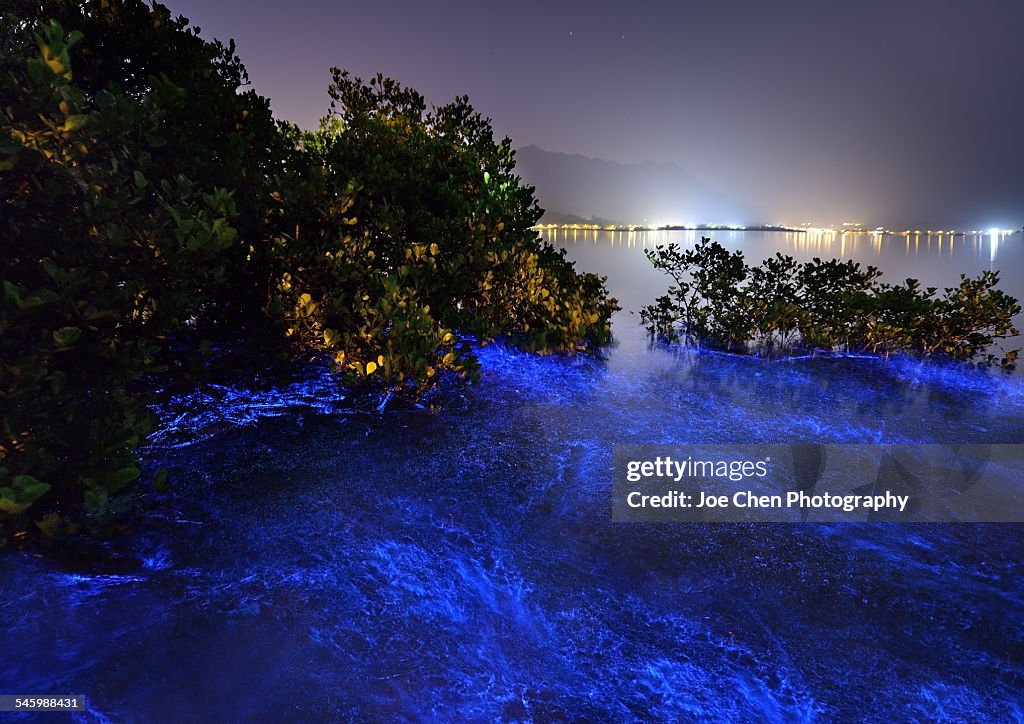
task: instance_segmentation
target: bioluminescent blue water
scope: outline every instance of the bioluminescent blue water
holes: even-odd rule
[[[484,379],[446,411],[393,410],[381,415],[351,412],[330,378],[309,369],[289,384],[263,387],[243,380],[167,399],[158,410],[164,423],[146,456],[148,466],[168,465],[175,485],[165,497],[151,497],[104,563],[72,564],[0,550],[0,688],[5,692],[82,693],[91,699],[85,721],[421,721],[597,721],[730,719],[743,721],[936,720],[1012,721],[1024,719],[1024,535],[1015,525],[803,524],[635,525],[611,523],[611,446],[618,443],[757,442],[1024,442],[1024,379],[909,360],[803,359],[781,362],[649,347],[627,311],[616,318],[617,343],[601,357],[536,357],[493,344],[480,350]]]

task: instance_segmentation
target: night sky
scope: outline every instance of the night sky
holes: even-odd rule
[[[337,65],[364,77],[380,71],[420,90],[434,104],[463,93],[516,144],[624,162],[674,162],[717,189],[762,209],[765,222],[833,224],[848,220],[895,227],[967,228],[1020,227],[1024,222],[1024,99],[1024,3],[1019,0],[871,0],[843,3],[724,0],[715,3],[631,2],[603,8],[592,2],[377,2],[222,0],[173,0],[166,5],[200,25],[206,38],[234,39],[256,89],[271,99],[276,114],[310,128],[328,107],[329,66]]]

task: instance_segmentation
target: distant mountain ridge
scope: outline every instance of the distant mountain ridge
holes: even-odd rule
[[[516,150],[517,171],[525,182],[535,187],[540,204],[546,211],[544,221],[559,223],[565,218],[615,220],[621,223],[723,223],[750,223],[751,210],[735,199],[710,187],[676,164],[650,162],[628,164],[545,150],[530,144]]]

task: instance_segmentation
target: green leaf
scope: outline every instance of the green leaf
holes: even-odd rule
[[[51,290],[45,289],[34,291],[19,303],[19,308],[23,310],[29,310],[59,301],[59,296]]]
[[[51,485],[40,481],[33,477],[28,475],[22,475],[12,478],[12,484],[13,491],[18,502],[32,503],[51,489]]]
[[[36,521],[36,525],[45,537],[53,539],[60,530],[61,519],[59,514],[55,513],[51,513]]]
[[[88,120],[88,116],[81,114],[68,115],[61,129],[65,133],[74,131],[83,126]]]
[[[161,468],[155,473],[153,481],[153,486],[156,491],[162,493],[168,489],[168,468]]]
[[[6,513],[16,514],[24,511],[48,492],[51,486],[49,483],[38,480],[30,475],[18,475],[11,480],[11,486],[0,488],[0,509]]]
[[[12,283],[4,279],[3,284],[3,289],[5,301],[11,302],[15,304],[20,304],[21,299],[16,286]]]
[[[140,471],[136,466],[132,465],[118,470],[107,477],[105,487],[106,491],[111,493],[119,490],[139,477]]]
[[[83,496],[86,509],[90,512],[96,511],[106,504],[108,497],[106,492],[101,490],[86,489]]]
[[[42,259],[41,264],[45,272],[52,278],[56,279],[60,272],[60,269],[57,265],[50,257],[46,257]]]
[[[53,338],[59,347],[68,347],[74,344],[80,338],[82,331],[79,327],[61,327],[52,333]]]

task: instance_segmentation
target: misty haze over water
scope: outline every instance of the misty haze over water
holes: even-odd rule
[[[625,163],[545,150],[529,144],[516,150],[517,171],[525,183],[535,187],[540,204],[545,211],[544,224],[596,220],[600,223],[635,224],[654,227],[707,225],[740,226],[769,225],[842,228],[843,223],[858,222],[866,230],[881,226],[892,230],[937,229],[964,231],[971,229],[1018,228],[1022,218],[1012,205],[995,201],[988,206],[966,196],[959,204],[944,203],[938,211],[922,185],[885,189],[892,180],[882,177],[863,195],[837,194],[837,199],[827,199],[824,194],[852,172],[841,166],[819,177],[803,175],[784,165],[764,185],[754,187],[727,175],[734,163],[725,159],[713,166],[693,160],[692,165],[664,162]],[[807,196],[800,204],[776,198],[779,188],[807,187]],[[888,201],[884,205],[872,197],[880,194]]]

